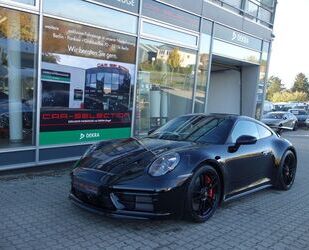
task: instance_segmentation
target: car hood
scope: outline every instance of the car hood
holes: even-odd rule
[[[86,168],[84,169],[92,170],[106,174],[110,176],[136,176],[145,173],[146,167],[160,155],[168,152],[186,148],[196,145],[194,142],[178,141],[145,138],[143,139],[130,138],[128,139],[107,141],[100,143],[95,151],[89,155],[83,158],[78,162],[77,167]]]
[[[262,122],[266,124],[267,125],[278,125],[284,120],[278,119],[277,119],[266,118],[262,119]]]

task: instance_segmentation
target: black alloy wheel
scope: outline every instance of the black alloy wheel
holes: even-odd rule
[[[204,222],[210,218],[213,215],[219,204],[221,195],[221,182],[220,178],[218,174],[214,168],[210,166],[203,166],[195,172],[193,176],[189,185],[188,190],[186,204],[187,215],[188,215],[190,219],[196,222]]]
[[[279,169],[279,174],[277,183],[276,187],[279,189],[284,190],[289,190],[292,186],[294,182],[296,173],[297,166],[297,162],[295,154],[292,151],[288,150],[284,155],[282,158]]]

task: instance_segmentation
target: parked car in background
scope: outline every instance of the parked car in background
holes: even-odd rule
[[[296,116],[298,120],[298,125],[301,126],[305,126],[305,122],[308,117],[308,113],[303,109],[289,109],[289,112]]]
[[[262,117],[262,122],[264,123],[275,130],[283,129],[292,130],[296,130],[298,126],[298,121],[296,116],[289,112],[279,111],[275,112],[270,112],[266,114]]]
[[[267,113],[275,110],[275,108],[273,104],[269,101],[265,100],[264,103],[263,109],[263,113]]]

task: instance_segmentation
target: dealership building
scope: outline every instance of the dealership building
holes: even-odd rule
[[[0,170],[72,161],[78,159],[92,143],[101,140],[143,136],[150,130],[160,126],[176,116],[191,113],[224,113],[245,115],[259,119],[262,111],[273,32],[273,25],[277,1],[273,0],[71,0],[0,0]]]

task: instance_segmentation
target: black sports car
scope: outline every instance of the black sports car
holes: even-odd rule
[[[70,197],[74,203],[86,209],[107,215],[124,217],[143,218],[159,218],[167,216],[186,216],[197,222],[202,222],[211,217],[220,203],[249,192],[272,186],[284,190],[290,189],[294,181],[297,164],[297,158],[295,149],[290,142],[282,138],[261,122],[244,116],[191,114],[179,117],[172,120],[146,137],[141,139],[132,138],[119,140],[104,141],[94,144],[76,164],[76,168],[71,172],[72,184]]]

